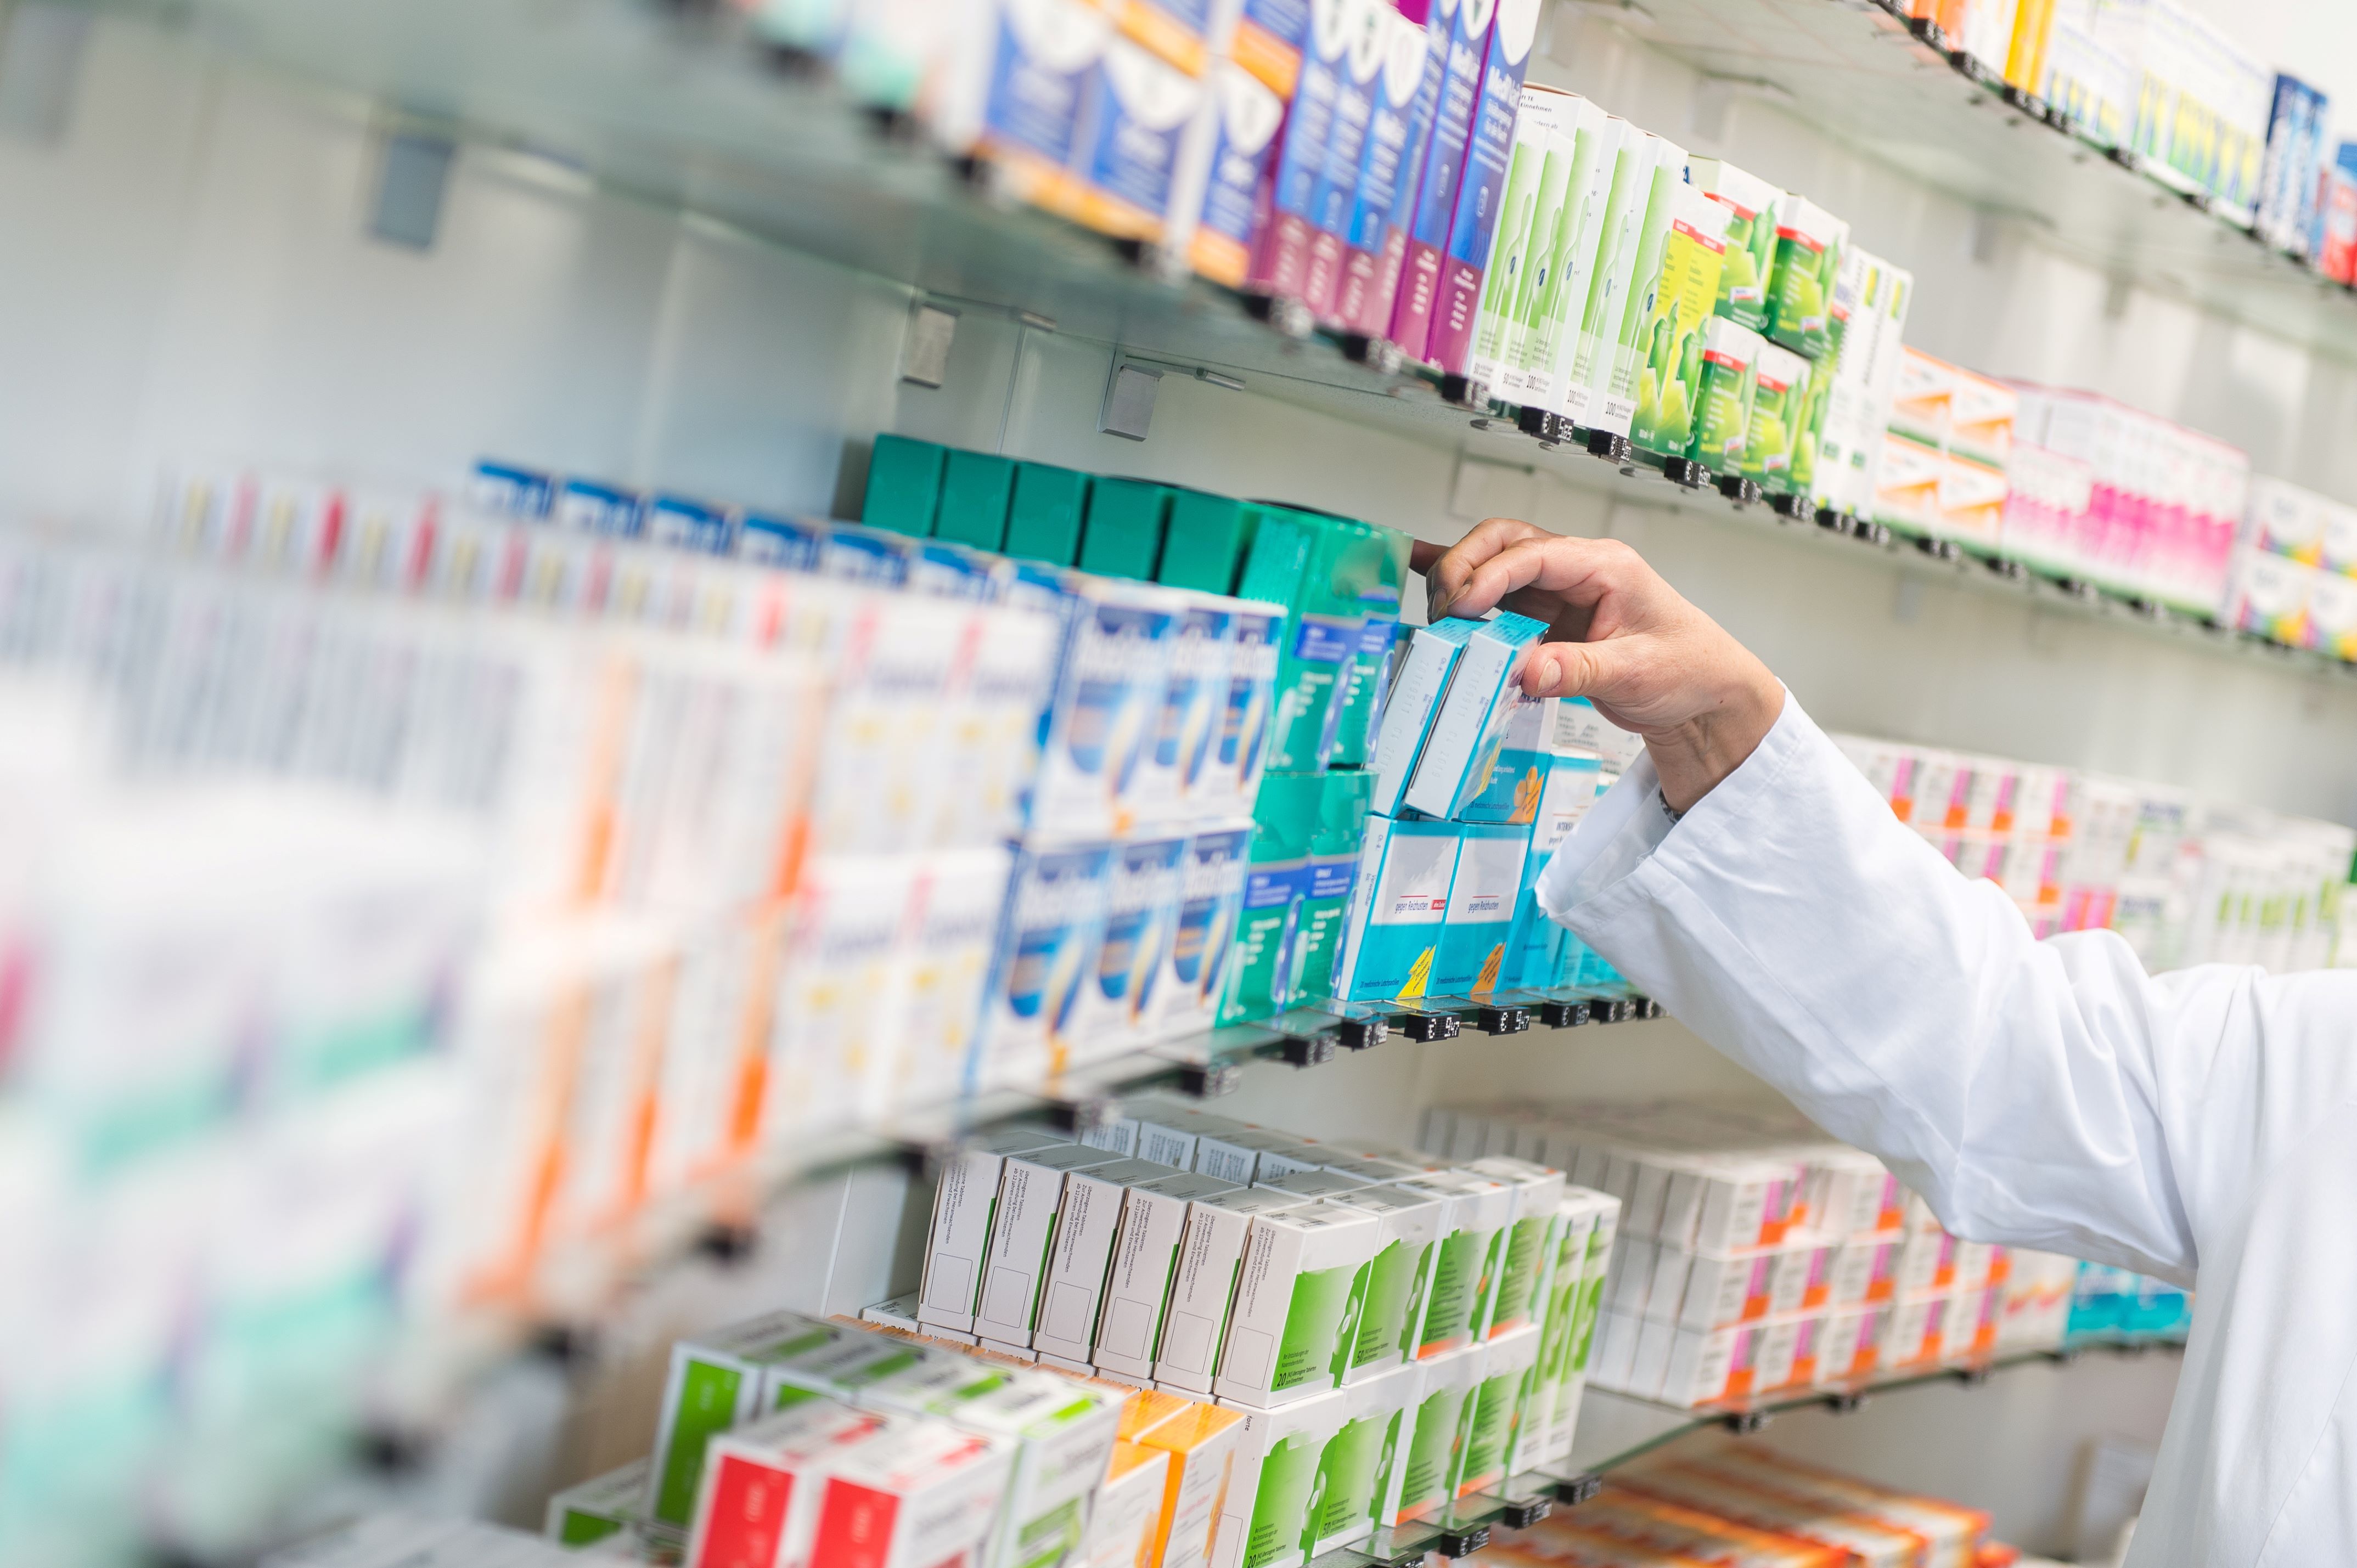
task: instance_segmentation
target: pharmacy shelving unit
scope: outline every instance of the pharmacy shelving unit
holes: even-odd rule
[[[2172,1337],[2094,1335],[2068,1339],[2061,1347],[2016,1349],[1925,1367],[1895,1369],[1870,1377],[1685,1408],[1592,1387],[1583,1396],[1579,1428],[1568,1468],[1584,1479],[1636,1461],[1684,1435],[1715,1426],[1746,1434],[1758,1431],[1777,1415],[1819,1407],[1844,1413],[1859,1410],[1870,1398],[1946,1382],[1978,1388],[1997,1375],[2022,1367],[2068,1365],[2091,1353],[2127,1357],[2182,1354],[2183,1341]]]
[[[1233,1025],[1126,1052],[1068,1070],[1036,1090],[1000,1090],[919,1108],[881,1123],[856,1127],[798,1147],[759,1176],[765,1186],[886,1155],[925,1163],[976,1132],[1017,1120],[1043,1121],[1063,1132],[1082,1134],[1112,1117],[1121,1097],[1159,1090],[1208,1100],[1233,1091],[1246,1069],[1263,1062],[1308,1069],[1379,1047],[1396,1036],[1423,1044],[1458,1037],[1469,1031],[1491,1036],[1659,1018],[1661,1004],[1625,987],[1587,987],[1543,992],[1513,992],[1483,998],[1430,998],[1416,1004],[1370,1004],[1327,999],[1264,1021]]]
[[[1844,1382],[1696,1407],[1680,1407],[1591,1388],[1583,1396],[1578,1434],[1571,1458],[1557,1473],[1534,1471],[1511,1477],[1491,1492],[1468,1497],[1438,1519],[1380,1533],[1362,1546],[1332,1552],[1314,1560],[1308,1568],[1406,1568],[1434,1552],[1453,1559],[1481,1549],[1492,1530],[1528,1528],[1558,1507],[1573,1507],[1595,1495],[1604,1477],[1685,1436],[1717,1426],[1742,1434],[1757,1432],[1780,1414],[1814,1408],[1854,1412],[1871,1398],[1943,1383],[1978,1387],[2014,1369],[2069,1364],[2092,1352],[2130,1357],[2181,1354],[2182,1341],[2163,1337],[2126,1338],[2097,1336],[2072,1340],[2059,1348],[2023,1349]]]
[[[2131,151],[2112,146],[2035,98],[2008,88],[1926,19],[1909,19],[1904,0],[1808,0],[1787,5],[1767,0],[1598,0],[1581,8],[1615,16],[1636,36],[1699,71],[1721,91],[1777,100],[1849,147],[1970,203],[1989,218],[2023,223],[2045,243],[2111,277],[2190,302],[2208,313],[2346,360],[2357,358],[2357,295],[2256,237],[2244,217],[2216,207],[2168,168],[2147,165]]]
[[[92,9],[183,29],[226,54],[370,100],[388,127],[561,166],[612,195],[678,210],[909,287],[920,298],[1103,346],[1122,360],[1250,392],[1469,456],[1538,468],[1585,490],[1726,528],[1765,530],[1851,555],[1868,548],[1902,570],[2290,671],[2352,672],[2330,656],[2289,650],[2201,619],[1931,541],[1903,541],[1872,521],[1729,499],[1700,474],[1666,475],[1611,448],[1600,462],[1577,436],[1488,403],[1483,390],[1387,362],[1379,346],[1332,339],[1200,280],[1173,280],[1139,254],[996,197],[985,175],[938,156],[912,127],[850,106],[812,72],[766,53],[718,7],[646,0],[594,0],[555,10],[508,0],[80,0]],[[1557,0],[1587,14],[1605,14],[1728,90],[1783,99],[1834,134],[2112,274],[2310,347],[2357,359],[2357,295],[2261,244],[2245,230],[2114,159],[1880,5],[1857,0]]]

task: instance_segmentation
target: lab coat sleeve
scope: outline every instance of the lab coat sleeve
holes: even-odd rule
[[[1961,1237],[2052,1250],[2190,1283],[2207,1235],[2233,1223],[2267,1162],[2357,1089],[2357,973],[2265,977],[2257,971],[2211,967],[2152,980],[2116,934],[2093,931],[2040,942],[1996,885],[1965,880],[1882,800],[1789,695],[1778,722],[1752,757],[1671,827],[1649,762],[1640,761],[1594,809],[1540,878],[1544,907],[1704,1039],[1781,1090],[1829,1133],[1881,1156]]]

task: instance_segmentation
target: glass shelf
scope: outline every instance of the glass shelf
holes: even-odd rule
[[[1870,1397],[1946,1381],[1976,1387],[1996,1374],[2021,1367],[2067,1365],[2092,1351],[2129,1357],[2181,1351],[2181,1341],[2159,1337],[2128,1338],[2093,1335],[2068,1341],[2060,1348],[2038,1348],[1892,1372],[1875,1377],[1801,1390],[1780,1391],[1747,1400],[1687,1408],[1591,1387],[1584,1394],[1568,1475],[1594,1476],[1633,1462],[1686,1434],[1717,1425],[1744,1434],[1758,1430],[1775,1415],[1810,1408],[1855,1412]]]
[[[659,204],[972,308],[1088,341],[1438,449],[1546,472],[1577,489],[1722,527],[1759,530],[1957,585],[2293,673],[2351,672],[2352,667],[2177,615],[1842,519],[1792,516],[1523,433],[1512,420],[1444,400],[1435,377],[1359,361],[1337,340],[1273,327],[1239,296],[1200,281],[1170,282],[1095,235],[1000,199],[910,134],[880,126],[820,82],[774,68],[721,10],[671,10],[646,0],[81,0],[90,8],[175,28],[226,54],[390,105],[404,123],[535,164],[620,198]],[[1701,69],[1773,85],[1847,140],[1932,184],[2032,222],[2072,253],[2201,303],[2300,341],[2357,356],[2357,298],[2002,100],[1874,5],[1847,0],[1584,0]]]
[[[1036,1090],[991,1092],[904,1112],[882,1122],[826,1135],[780,1157],[759,1173],[759,1186],[770,1188],[791,1179],[895,1155],[918,1164],[937,1158],[961,1140],[988,1127],[1020,1119],[1042,1119],[1063,1132],[1082,1134],[1114,1115],[1120,1097],[1157,1090],[1209,1100],[1234,1090],[1245,1068],[1263,1061],[1308,1069],[1400,1038],[1422,1042],[1458,1037],[1468,1031],[1492,1036],[1660,1017],[1660,1004],[1625,989],[1569,988],[1547,992],[1516,992],[1490,999],[1431,998],[1415,1005],[1320,1001],[1265,1021],[1232,1026],[1148,1046],[1070,1069]]]
[[[1314,1558],[1308,1568],[1408,1568],[1434,1552],[1454,1560],[1481,1549],[1493,1530],[1528,1528],[1559,1507],[1573,1507],[1595,1495],[1605,1473],[1650,1455],[1675,1439],[1717,1424],[1743,1434],[1757,1431],[1774,1414],[1814,1406],[1855,1411],[1870,1396],[1944,1381],[1977,1387],[1996,1373],[2023,1366],[2069,1364],[2089,1350],[2106,1349],[2124,1356],[2181,1351],[2181,1342],[2159,1338],[2124,1339],[2093,1336],[2055,1349],[2029,1350],[1729,1404],[1684,1410],[1591,1387],[1584,1393],[1573,1457],[1556,1469],[1512,1476],[1492,1492],[1464,1498],[1435,1520],[1381,1531],[1371,1541]]]
[[[2132,155],[2116,156],[1952,50],[1937,30],[1869,0],[1607,0],[1582,8],[1619,17],[1633,34],[1706,75],[1780,99],[1795,116],[1870,157],[2005,220],[2020,221],[2048,245],[2111,276],[2340,359],[2357,357],[2357,294],[2257,239],[2246,225],[2142,171]]]

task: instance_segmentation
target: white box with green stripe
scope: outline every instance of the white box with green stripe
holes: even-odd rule
[[[1231,1184],[1200,1175],[1183,1174],[1141,1183],[1128,1189],[1114,1240],[1092,1361],[1100,1369],[1136,1378],[1152,1378],[1190,1208],[1192,1202],[1239,1190]]]
[[[1192,1201],[1156,1357],[1154,1380],[1202,1396],[1211,1395],[1251,1226],[1256,1217],[1278,1215],[1305,1206],[1302,1199],[1278,1190],[1241,1188]]]
[[[1529,1455],[1532,1466],[1561,1466],[1570,1458],[1620,1205],[1618,1198],[1585,1188],[1572,1187],[1562,1198],[1553,1276],[1541,1345],[1541,1406]]]
[[[940,1402],[934,1412],[966,1432],[1009,1440],[1016,1448],[1013,1472],[985,1568],[1053,1568],[1080,1549],[1095,1491],[1107,1473],[1125,1399],[1112,1389],[1092,1387],[1057,1374],[1010,1369],[1003,1385],[978,1395]]]
[[[1487,1335],[1491,1297],[1513,1211],[1514,1191],[1508,1185],[1461,1171],[1442,1171],[1400,1183],[1405,1188],[1446,1200],[1450,1209],[1444,1221],[1418,1354],[1425,1359],[1463,1348]]]
[[[1007,1155],[1002,1169],[975,1312],[975,1332],[986,1339],[1019,1348],[1031,1348],[1067,1174],[1117,1163],[1123,1156],[1073,1144]]]
[[[1133,1185],[1185,1174],[1170,1166],[1139,1159],[1125,1159],[1067,1174],[1055,1224],[1032,1346],[1041,1354],[1085,1367],[1090,1362],[1104,1284],[1127,1188]]]
[[[1286,1402],[1337,1387],[1352,1344],[1380,1226],[1372,1214],[1321,1204],[1255,1219],[1246,1246],[1213,1390],[1222,1401],[1261,1407]]]
[[[1066,1141],[1035,1130],[1010,1128],[983,1135],[945,1161],[936,1191],[917,1312],[918,1320],[929,1328],[969,1335],[974,1332],[974,1308],[982,1288],[984,1262],[995,1218],[1006,1156],[1066,1145]]]
[[[1409,1407],[1421,1383],[1414,1365],[1397,1364],[1341,1391],[1346,1418],[1327,1444],[1319,1465],[1319,1502],[1312,1520],[1308,1555],[1313,1559],[1338,1549],[1365,1541],[1383,1520],[1383,1509],[1392,1489],[1394,1470],[1404,1461]]]
[[[673,1344],[649,1480],[646,1516],[659,1525],[684,1530],[692,1520],[707,1445],[714,1437],[777,1407],[766,1401],[771,1367],[780,1357],[805,1354],[832,1345],[856,1331],[791,1312],[780,1311]]]
[[[547,1505],[544,1535],[560,1546],[575,1550],[634,1530],[644,1520],[651,1462],[643,1456],[621,1467],[577,1484],[554,1495]]]
[[[1486,1334],[1491,1337],[1539,1324],[1544,1308],[1546,1285],[1554,1265],[1554,1240],[1566,1184],[1563,1172],[1513,1156],[1491,1155],[1473,1161],[1468,1168],[1473,1174],[1506,1184],[1515,1191],[1515,1206],[1492,1294]]]
[[[1341,1380],[1351,1387],[1415,1360],[1423,1339],[1426,1313],[1430,1301],[1444,1224],[1451,1211],[1450,1202],[1430,1190],[1421,1191],[1394,1183],[1360,1187],[1330,1197],[1328,1202],[1372,1214],[1379,1224],[1356,1336]]]
[[[1238,1408],[1246,1417],[1213,1541],[1211,1568],[1293,1568],[1307,1562],[1311,1515],[1318,1510],[1319,1469],[1327,1446],[1348,1417],[1349,1406],[1343,1391],[1332,1390],[1275,1409]]]

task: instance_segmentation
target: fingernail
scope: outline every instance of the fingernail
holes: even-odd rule
[[[1560,662],[1553,658],[1545,658],[1537,663],[1528,684],[1531,691],[1536,695],[1546,695],[1553,692],[1560,676]]]

